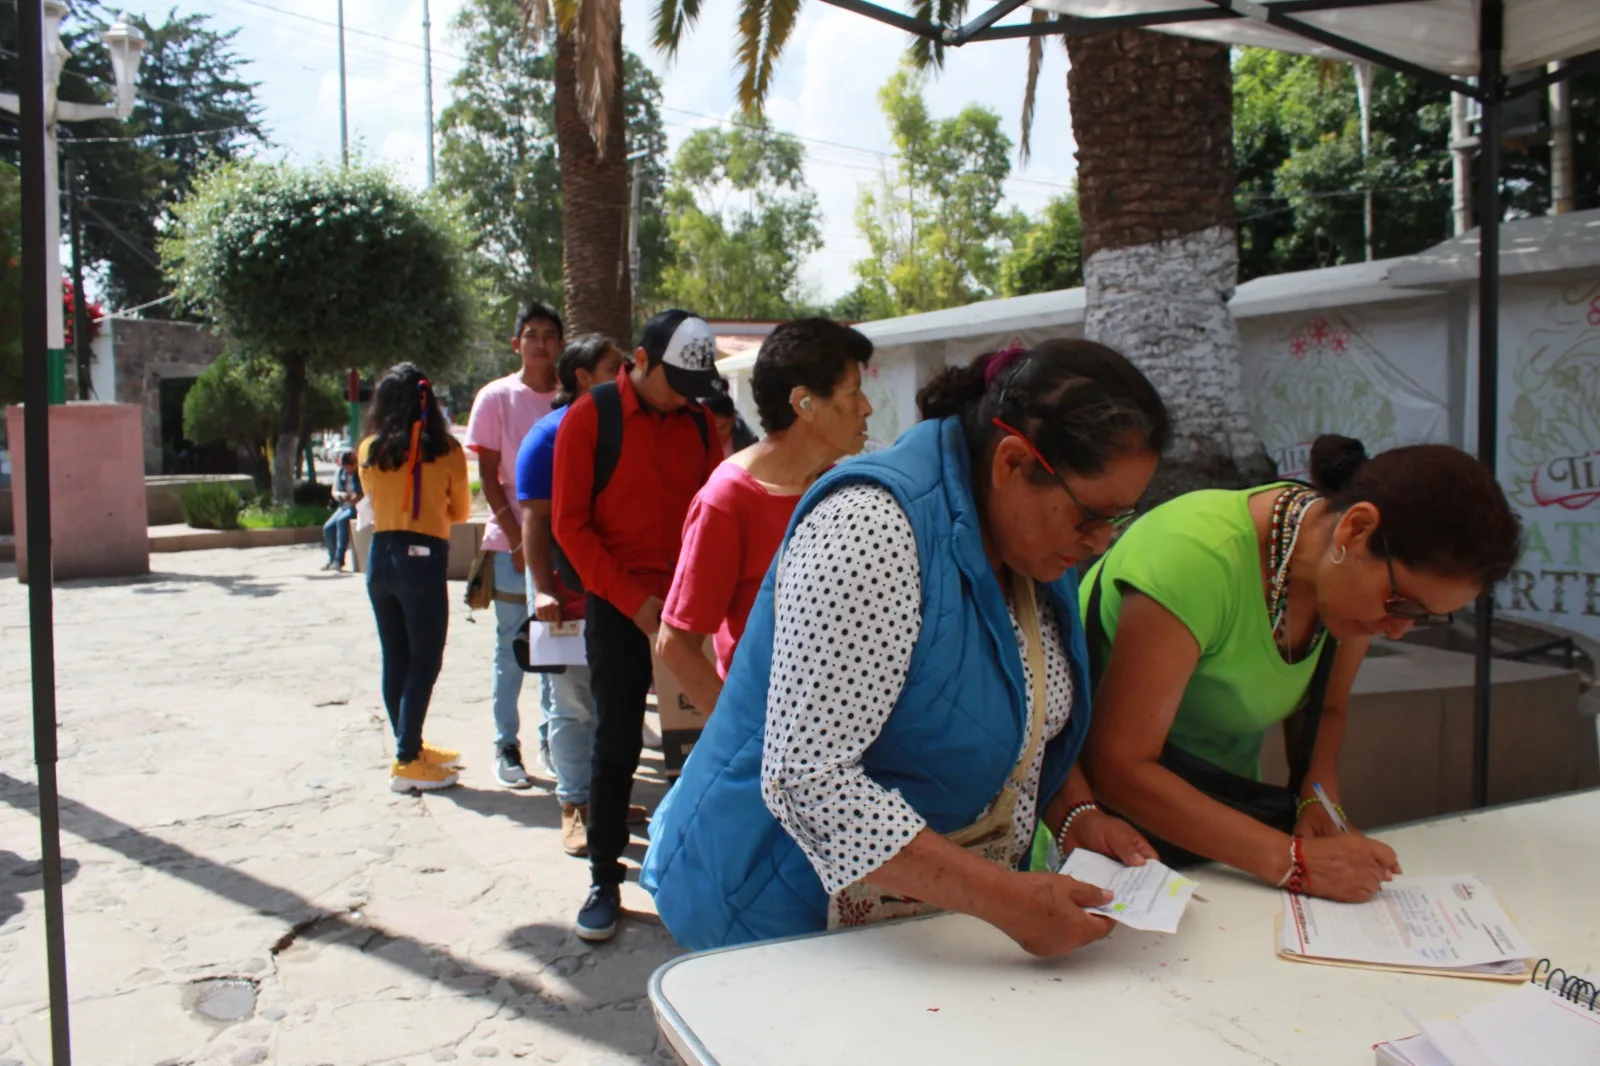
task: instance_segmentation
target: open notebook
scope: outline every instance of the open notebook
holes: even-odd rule
[[[1378,1045],[1375,1049],[1377,1066],[1593,1066],[1600,1061],[1600,990],[1594,982],[1567,975],[1544,960],[1535,967],[1535,980],[1478,1009],[1454,1019],[1418,1023],[1421,1033],[1403,1040]]]
[[[1490,888],[1472,874],[1445,877],[1396,877],[1367,902],[1351,905],[1284,892],[1278,954],[1294,961],[1518,982],[1529,979],[1527,960],[1536,954],[1500,906]]]

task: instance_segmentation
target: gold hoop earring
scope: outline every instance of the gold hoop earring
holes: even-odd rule
[[[1331,553],[1330,558],[1335,565],[1339,565],[1343,564],[1347,556],[1347,550],[1345,546],[1340,545],[1335,553]]]

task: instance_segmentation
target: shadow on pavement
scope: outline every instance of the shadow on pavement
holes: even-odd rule
[[[42,862],[35,860],[27,860],[10,850],[0,850],[0,926],[24,910],[23,893],[42,891],[44,886]],[[80,865],[76,859],[64,858],[62,862],[63,883],[68,883],[77,875]]]
[[[153,571],[148,574],[124,577],[90,578],[61,581],[56,583],[56,588],[66,590],[123,587],[133,587],[134,593],[142,595],[171,595],[182,591],[181,587],[161,587],[203,584],[208,584],[234,595],[262,598],[279,595],[285,587],[282,583],[268,583],[245,577],[162,572]]]
[[[583,1021],[583,1015],[567,1013],[566,1005],[515,976],[477,965],[441,946],[392,933],[377,924],[359,920],[360,912],[329,913],[296,892],[224,865],[62,796],[61,805],[63,825],[74,833],[94,838],[95,846],[113,851],[136,863],[288,923],[290,928],[271,949],[274,957],[302,939],[366,953],[453,991],[538,1001],[540,1023],[566,1030],[582,1038],[610,1043],[625,1055],[638,1054],[619,1039],[613,1042],[602,1028]],[[30,783],[0,772],[0,802],[37,816],[37,789]],[[66,935],[73,934],[69,915]],[[637,998],[647,993],[641,985]]]

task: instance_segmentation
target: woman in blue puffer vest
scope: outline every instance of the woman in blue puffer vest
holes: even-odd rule
[[[1099,810],[1075,759],[1091,719],[1084,638],[1077,605],[1075,565],[1105,548],[1148,484],[1170,435],[1169,417],[1155,389],[1122,355],[1091,341],[1068,340],[1003,351],[941,374],[917,396],[923,420],[889,449],[842,463],[807,492],[760,592],[716,709],[676,784],[656,814],[642,880],[674,938],[690,949],[705,949],[944,909],[983,917],[1035,955],[1060,955],[1109,932],[1110,921],[1082,911],[1107,899],[1101,890],[1055,874],[1026,872],[1026,859],[1040,821],[1064,853],[1081,846],[1136,864],[1155,853],[1133,828]]]

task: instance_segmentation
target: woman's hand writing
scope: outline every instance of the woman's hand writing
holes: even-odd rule
[[[1083,908],[1108,903],[1113,894],[1097,886],[1080,882],[1068,876],[1051,873],[1015,873],[1011,892],[1007,892],[1002,912],[989,919],[1026,951],[1035,956],[1052,957],[1064,955],[1109,933],[1114,925],[1112,919],[1087,913]]]
[[[1157,852],[1139,832],[1128,822],[1097,809],[1088,809],[1080,812],[1073,820],[1064,842],[1071,848],[1081,847],[1115,859],[1126,865],[1135,866],[1143,865],[1148,859],[1157,859]]]
[[[1332,818],[1319,802],[1306,805],[1297,818],[1294,835],[1306,838],[1332,837],[1340,835],[1341,831],[1335,824]],[[1350,833],[1358,832],[1351,827]]]
[[[1387,845],[1356,832],[1304,839],[1302,843],[1302,852],[1306,869],[1306,891],[1311,895],[1343,902],[1365,902],[1378,892],[1382,885],[1401,871],[1395,852]]]

